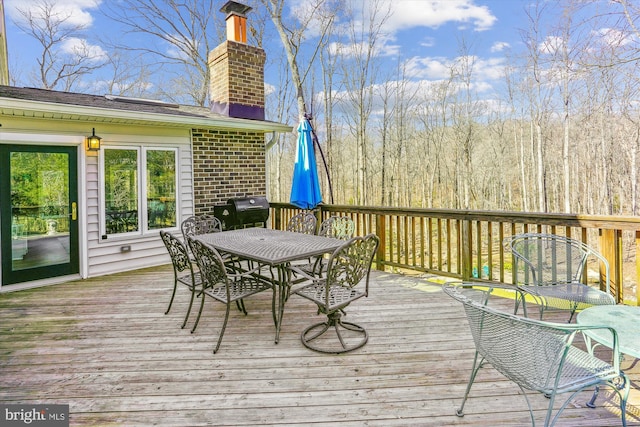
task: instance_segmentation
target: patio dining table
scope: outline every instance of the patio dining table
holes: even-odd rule
[[[589,325],[601,325],[613,328],[616,332],[618,336],[620,352],[636,358],[640,358],[640,329],[638,326],[640,323],[640,307],[623,305],[604,305],[590,307],[585,309],[579,313],[576,320],[578,324]],[[612,333],[606,329],[595,329],[585,332],[588,337],[608,347],[613,347]]]
[[[597,325],[606,327],[601,329],[592,329],[584,331],[586,338],[586,342],[589,350],[591,353],[597,344],[592,345],[592,339],[598,343],[606,346],[610,348],[614,348],[613,335],[608,328],[615,329],[618,339],[618,347],[620,352],[634,358],[640,358],[640,329],[637,327],[640,322],[640,307],[635,306],[617,305],[600,305],[590,307],[585,309],[579,313],[576,319],[577,323],[583,325]],[[592,398],[586,405],[591,408],[595,408],[595,401],[599,392],[599,387],[596,386]]]
[[[285,303],[289,294],[288,290],[291,285],[291,274],[289,267],[292,261],[302,260],[332,252],[346,242],[338,239],[314,235],[263,228],[246,228],[198,235],[194,238],[210,245],[221,252],[229,254],[241,259],[255,262],[270,267],[271,271],[275,270],[276,274],[271,278],[277,286],[278,292],[278,302],[274,316],[276,327],[275,343],[278,343]]]

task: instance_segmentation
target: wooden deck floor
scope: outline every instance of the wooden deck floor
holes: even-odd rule
[[[130,426],[321,425],[364,426],[530,425],[526,404],[518,388],[490,368],[482,370],[466,407],[466,417],[459,418],[453,415],[466,387],[474,350],[461,306],[425,280],[378,272],[374,275],[369,298],[350,307],[348,318],[368,328],[370,340],[364,348],[342,355],[323,355],[304,348],[299,339],[300,330],[318,319],[313,304],[294,296],[287,304],[280,343],[275,345],[269,294],[257,295],[247,301],[248,317],[233,309],[219,354],[211,354],[221,320],[220,305],[206,301],[205,314],[195,334],[179,329],[188,299],[186,289],[180,289],[170,315],[163,315],[170,295],[172,272],[168,266],[0,295],[0,403],[69,403],[71,425]],[[591,393],[584,392],[564,411],[558,426],[613,426],[622,424],[610,393],[602,392],[596,410],[583,407]],[[629,425],[640,425],[640,364],[633,364],[628,371],[634,383],[628,415]],[[531,397],[538,423],[542,425],[547,399],[534,393]]]

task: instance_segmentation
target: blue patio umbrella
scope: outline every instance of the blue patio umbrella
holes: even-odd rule
[[[291,203],[303,209],[312,209],[322,202],[322,198],[318,176],[313,144],[312,128],[307,118],[304,118],[298,127],[298,137],[296,149],[296,160],[294,168],[291,193],[290,198]]]

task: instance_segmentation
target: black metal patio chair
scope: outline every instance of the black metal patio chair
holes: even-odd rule
[[[214,216],[205,214],[200,216],[191,216],[185,219],[181,224],[181,230],[186,243],[187,238],[197,235],[218,232],[223,230],[222,224],[220,220]]]
[[[320,236],[336,238],[343,240],[348,240],[352,238],[355,232],[355,223],[350,217],[344,216],[331,216],[323,221],[320,226],[318,233]]]
[[[178,285],[179,284],[186,286],[190,291],[190,302],[181,328],[184,328],[188,320],[195,296],[201,289],[201,277],[200,272],[195,269],[186,246],[180,240],[170,233],[160,229],[160,235],[163,242],[169,253],[172,262],[174,275],[174,286],[169,304],[165,314],[169,313],[173,303]]]
[[[255,273],[259,270],[259,266],[252,270],[239,272],[225,264],[224,260],[216,249],[189,236],[188,241],[200,271],[202,280],[203,294],[199,310],[195,323],[191,332],[195,331],[200,319],[204,305],[205,296],[209,296],[215,301],[225,304],[226,308],[224,319],[216,346],[213,352],[215,354],[219,349],[229,317],[230,305],[235,302],[241,309],[246,316],[247,312],[244,299],[254,294],[270,289],[274,292],[274,286],[272,282],[262,279]],[[272,298],[272,313],[275,313],[275,291]]]
[[[335,238],[346,241],[353,237],[355,230],[355,223],[351,218],[344,216],[331,216],[323,221],[320,226],[318,233],[319,236]],[[327,261],[327,256],[319,256],[311,259],[304,263],[298,263],[294,265],[309,274],[319,276],[323,274],[326,269]]]
[[[302,343],[307,347],[318,352],[331,353],[342,353],[362,347],[368,340],[368,333],[364,328],[354,323],[342,321],[346,307],[358,299],[368,296],[370,272],[374,256],[379,244],[379,238],[374,234],[370,234],[364,237],[354,237],[335,250],[329,259],[325,277],[313,276],[295,267],[291,267],[293,271],[309,282],[294,290],[293,293],[310,300],[316,304],[319,312],[327,316],[327,320],[310,326],[301,333]],[[336,345],[336,337],[340,345]]]
[[[304,211],[297,214],[290,218],[288,222],[286,227],[286,231],[296,232],[300,233],[309,234],[316,234],[317,218],[312,212]]]

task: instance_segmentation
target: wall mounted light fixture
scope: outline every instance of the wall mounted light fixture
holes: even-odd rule
[[[87,144],[87,149],[90,151],[99,151],[100,149],[100,142],[102,138],[98,136],[95,135],[95,128],[93,128],[92,135],[91,135],[86,138]]]

